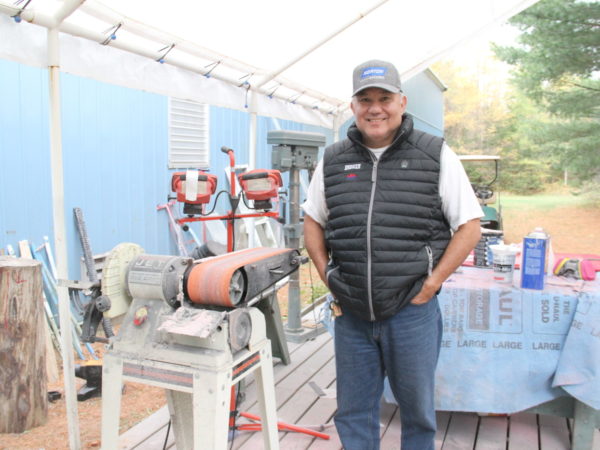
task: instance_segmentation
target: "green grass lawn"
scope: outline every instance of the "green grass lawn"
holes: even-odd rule
[[[503,210],[537,209],[544,210],[549,210],[556,207],[573,206],[581,206],[585,205],[585,198],[581,196],[576,196],[565,194],[540,194],[529,196],[525,196],[509,194],[500,194],[500,200]]]

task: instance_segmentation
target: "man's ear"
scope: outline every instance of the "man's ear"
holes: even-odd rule
[[[350,107],[352,111],[353,115],[355,111],[354,101],[354,97],[353,99],[350,103]]]
[[[407,96],[403,94],[401,94],[402,98],[401,97],[401,102],[402,112],[404,113],[406,111],[407,103]]]

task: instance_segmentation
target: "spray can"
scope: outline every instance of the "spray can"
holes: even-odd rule
[[[522,253],[521,274],[521,288],[543,290],[545,279],[545,271],[547,262],[549,246],[549,242],[550,236],[541,228],[539,227],[534,229],[531,233],[524,237]]]

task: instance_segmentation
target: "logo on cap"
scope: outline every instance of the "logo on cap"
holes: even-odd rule
[[[387,68],[383,67],[368,67],[362,70],[361,79],[363,80],[367,78],[384,78],[387,72]]]

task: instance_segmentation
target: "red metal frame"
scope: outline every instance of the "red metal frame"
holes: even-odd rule
[[[284,431],[299,432],[319,438],[326,440],[330,440],[330,436],[327,434],[305,428],[282,422],[277,422],[279,432],[280,431]],[[246,424],[242,424],[234,427],[239,430],[254,431],[261,431],[263,426],[259,423],[250,423]],[[256,415],[244,412],[240,412],[239,415],[254,421],[260,422],[261,418]]]
[[[180,225],[187,222],[193,222],[215,220],[227,220],[227,252],[233,252],[233,224],[235,219],[257,217],[267,217],[278,218],[280,214],[276,211],[266,211],[258,213],[238,214],[230,210],[226,215],[206,217],[186,217],[177,219],[177,223]],[[236,194],[236,187],[235,183],[236,179],[234,167],[235,167],[235,158],[233,150],[228,149],[227,153],[230,161],[230,198],[234,198]]]
[[[261,419],[260,416],[245,412],[238,412],[236,409],[236,403],[235,386],[232,386],[230,404],[230,416],[229,425],[230,429],[245,431],[262,431]],[[279,431],[294,432],[299,432],[325,440],[329,440],[330,436],[327,434],[283,422],[278,421],[277,426]],[[259,423],[248,423],[237,425],[234,423],[237,415]]]

